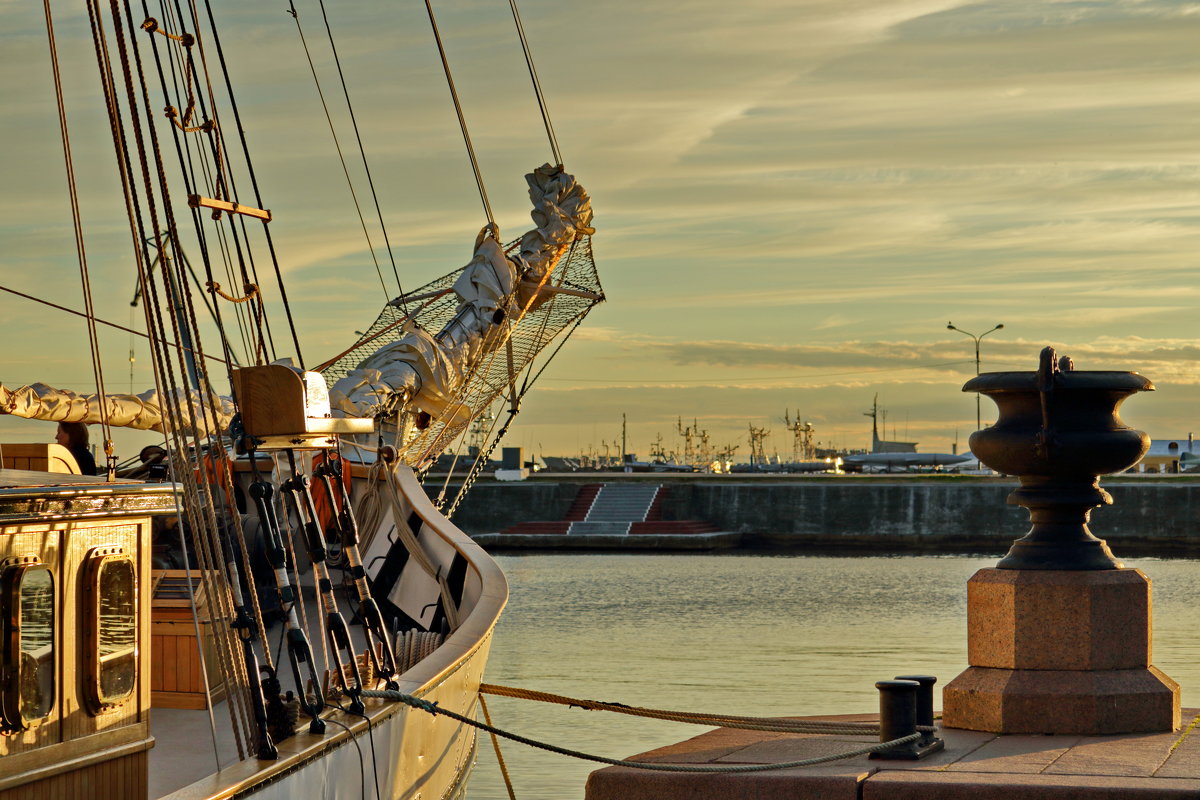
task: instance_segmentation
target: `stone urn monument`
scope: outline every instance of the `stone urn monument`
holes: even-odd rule
[[[1179,685],[1152,666],[1150,580],[1137,569],[1126,569],[1087,527],[1092,509],[1113,501],[1099,485],[1099,476],[1122,471],[1137,463],[1149,446],[1146,435],[1125,425],[1118,415],[1120,405],[1135,392],[1154,390],[1150,381],[1132,372],[1075,371],[1070,360],[1043,349],[1038,372],[985,373],[969,381],[962,390],[979,392],[996,401],[1000,415],[995,425],[970,436],[971,451],[988,467],[1019,478],[1020,485],[1007,500],[1028,509],[1033,527],[994,568],[981,570],[968,581],[968,669],[947,685],[943,693],[943,725],[1001,733],[1088,734],[1170,731],[1179,726]]]

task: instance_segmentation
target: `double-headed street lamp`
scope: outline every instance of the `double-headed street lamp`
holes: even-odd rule
[[[953,325],[953,322],[948,322],[947,328],[963,334],[973,339],[975,347],[975,363],[977,377],[980,373],[980,340],[987,335],[995,331],[1003,328],[1004,324],[997,324],[991,329],[977,336]],[[976,394],[977,408],[977,430],[982,429],[981,421],[980,396]]]

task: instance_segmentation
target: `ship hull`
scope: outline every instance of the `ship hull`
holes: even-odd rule
[[[476,756],[476,729],[443,715],[435,715],[397,702],[367,699],[366,719],[334,710],[325,717],[330,723],[323,735],[301,733],[278,743],[279,758],[272,762],[250,759],[239,761],[182,788],[162,795],[165,800],[218,800],[222,798],[251,797],[262,800],[303,800],[309,798],[361,798],[365,781],[367,796],[372,796],[377,782],[380,797],[446,800],[462,796]],[[436,510],[409,469],[400,467],[398,481],[403,510],[420,518],[421,537],[437,538],[466,563],[460,606],[461,622],[440,647],[399,677],[399,690],[464,716],[475,717],[479,690],[488,658],[494,629],[508,597],[507,581],[493,558]]]

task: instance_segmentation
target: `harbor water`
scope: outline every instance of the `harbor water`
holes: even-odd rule
[[[932,673],[942,686],[966,667],[966,581],[977,569],[995,565],[996,557],[928,556],[890,557],[824,557],[748,555],[508,555],[498,558],[510,581],[512,599],[496,630],[486,681],[597,700],[668,709],[751,715],[807,715],[877,711],[874,681],[908,673]],[[567,748],[620,758],[694,736],[709,728],[490,696],[487,703],[496,726]],[[1126,566],[1141,568],[1154,582],[1154,663],[1183,686],[1183,706],[1200,706],[1200,562],[1181,560],[1125,559]],[[519,800],[580,800],[588,772],[603,765],[566,758],[501,739],[501,747]],[[508,800],[489,737],[482,734],[468,800]]]

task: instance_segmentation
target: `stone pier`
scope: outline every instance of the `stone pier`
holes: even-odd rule
[[[617,766],[591,772],[586,785],[585,800],[1013,800],[1192,800],[1200,796],[1200,733],[1193,732],[1200,720],[1200,709],[1187,709],[1184,729],[1169,733],[1092,736],[1077,735],[1008,735],[948,728],[937,732],[945,741],[945,749],[919,761],[879,761],[862,756],[805,768],[777,769],[745,774],[659,773]],[[677,744],[630,757],[631,761],[692,765],[769,765],[848,751],[877,740],[867,736],[801,735],[719,729]],[[873,714],[814,718],[826,721],[875,721]]]

